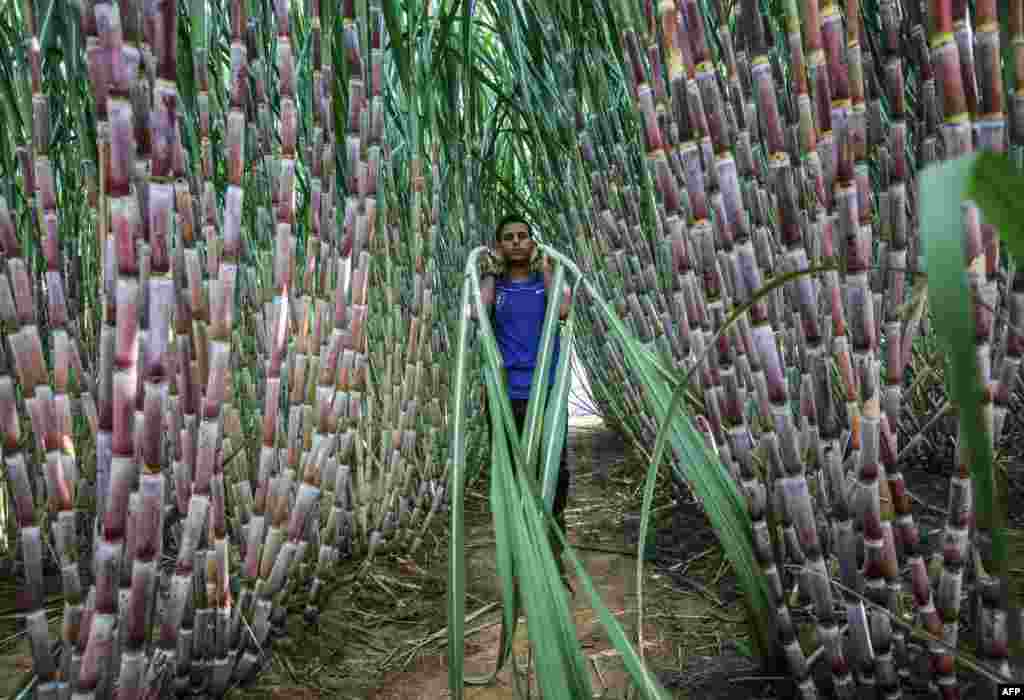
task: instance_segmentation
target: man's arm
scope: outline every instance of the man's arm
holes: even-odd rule
[[[495,296],[495,275],[488,273],[481,275],[480,284],[480,291],[481,301],[488,314],[489,314],[494,304]],[[489,403],[486,383],[482,383],[480,390],[481,392],[480,399],[485,415],[489,416]],[[470,317],[473,321],[477,320],[476,304],[470,303]]]
[[[570,287],[567,283],[563,282],[563,286],[559,309],[559,317],[561,321],[567,319],[570,310],[572,293]]]
[[[500,264],[500,260],[492,259],[492,256],[486,256],[481,260],[480,283],[481,301],[484,307],[489,313],[494,305],[495,297],[495,283],[496,277],[495,268]],[[471,303],[470,306],[470,319],[476,321],[477,319],[476,305]]]
[[[482,277],[480,282],[481,300],[484,307],[489,313],[494,304],[495,298],[495,277],[492,273]],[[471,310],[474,320],[476,317],[476,310],[475,304]]]

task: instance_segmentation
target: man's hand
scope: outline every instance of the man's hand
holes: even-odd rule
[[[489,313],[494,304],[495,298],[495,277],[492,275],[483,276],[480,282],[480,296],[481,302],[485,310]],[[470,301],[469,308],[469,312],[471,320],[476,321],[477,317],[476,305]]]
[[[501,253],[489,249],[479,257],[478,267],[481,278],[490,275],[495,277],[499,277],[504,273],[505,261]]]
[[[529,270],[531,274],[543,271],[543,266],[546,262],[548,256],[541,254],[539,247],[535,245],[532,252],[529,266]]]
[[[480,279],[480,287],[481,301],[485,309],[490,310],[494,303],[495,297],[495,280],[504,273],[504,261],[501,255],[490,249],[480,255],[477,262]],[[476,305],[470,302],[469,309],[470,319],[477,321]]]

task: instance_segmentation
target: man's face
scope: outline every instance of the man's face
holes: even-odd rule
[[[529,227],[525,224],[520,222],[510,222],[503,227],[498,237],[498,253],[508,262],[515,263],[528,262],[533,252],[535,244],[530,235]]]

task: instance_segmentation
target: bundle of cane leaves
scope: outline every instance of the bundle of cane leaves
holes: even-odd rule
[[[547,499],[556,477],[555,460],[564,437],[556,427],[567,406],[568,362],[575,308],[566,325],[568,347],[563,351],[542,438],[538,437],[547,391],[537,384],[532,388],[523,435],[518,437],[507,396],[501,389],[500,355],[479,296],[479,279],[475,266],[481,247],[468,257],[455,382],[449,608],[450,688],[461,698],[463,673],[465,565],[463,552],[465,455],[465,400],[469,344],[469,304],[475,304],[481,324],[489,397],[492,403],[492,478],[491,503],[495,518],[499,572],[502,577],[505,608],[499,669],[507,657],[518,612],[513,578],[517,581],[528,619],[545,620],[549,624],[529,626],[531,642],[542,660],[540,681],[546,697],[579,697],[565,694],[572,687],[584,687],[588,680],[578,664],[579,647],[546,533],[553,524]],[[727,545],[726,550],[749,598],[758,609],[757,637],[762,649],[770,648],[766,618],[767,596],[749,539],[750,524],[745,505],[734,482],[707,449],[705,440],[683,413],[675,413],[684,392],[665,381],[656,355],[633,337],[594,288],[568,259],[546,246],[540,247],[557,261],[555,276],[556,290],[567,267],[608,322],[615,340],[623,345],[630,369],[638,378],[655,414],[663,421],[657,452],[660,457],[669,443],[679,455],[696,494],[708,505],[709,517]],[[615,648],[620,652],[632,677],[646,697],[661,697],[663,692],[596,591],[592,581],[556,526],[555,534],[562,542]],[[536,372],[547,377],[557,309],[552,304],[547,311]],[[542,484],[535,482],[537,446],[545,458]],[[512,455],[505,442],[512,435]],[[649,481],[656,472],[656,461],[649,475]]]

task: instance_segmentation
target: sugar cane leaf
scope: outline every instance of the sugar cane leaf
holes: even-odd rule
[[[970,196],[978,202],[984,217],[994,224],[998,233],[1019,265],[1024,258],[1024,207],[1019,194],[1024,191],[1024,176],[1004,154],[986,151],[978,154],[973,164],[968,186]],[[984,468],[978,495],[979,503],[987,512],[979,513],[979,521],[990,528],[993,541],[992,556],[996,574],[1005,579],[1008,564],[1007,517],[1008,503],[1006,485],[1003,479],[999,479],[994,462],[989,468],[978,463],[978,469]],[[986,448],[990,444],[986,438]]]
[[[466,86],[464,90],[470,95],[469,105],[474,105],[475,101],[476,80],[472,70],[473,63],[470,50],[471,35],[471,27],[475,6],[475,0],[463,0],[462,27],[462,41],[463,63],[461,71],[462,81]],[[468,127],[467,136],[473,135],[476,118],[468,118],[466,126]],[[475,111],[470,111],[469,115],[474,115]]]
[[[55,11],[59,13],[58,5],[59,3],[62,7],[64,3],[60,3],[56,0],[49,0],[39,33],[40,46],[45,50],[50,47],[54,27]]]
[[[532,468],[536,460],[545,404],[549,395],[547,379],[557,331],[559,303],[548,303],[541,335],[539,351],[534,372],[535,381],[533,383],[528,404],[523,441],[523,452],[527,465]],[[554,274],[552,289],[560,289],[565,270],[560,267]]]
[[[383,0],[382,9],[387,29],[390,47],[394,55],[394,59],[403,88],[408,92],[410,88],[410,80],[409,49],[406,43],[400,16],[399,3],[395,0]],[[408,34],[409,43],[412,43],[413,34],[410,27]]]
[[[766,655],[770,649],[771,633],[767,625],[768,598],[766,584],[757,565],[749,539],[750,523],[745,504],[735,484],[717,459],[713,459],[707,450],[703,438],[683,413],[674,414],[673,399],[675,394],[684,391],[688,382],[673,379],[668,388],[662,378],[670,373],[660,374],[656,356],[633,338],[612,308],[603,302],[589,283],[585,281],[599,312],[605,316],[614,336],[622,345],[630,365],[643,379],[645,394],[651,397],[656,416],[662,427],[662,454],[669,439],[675,448],[694,492],[705,504],[708,515],[751,605],[759,651]],[[761,296],[802,275],[820,272],[819,267],[778,276],[758,292]],[[647,492],[653,492],[653,475],[659,462],[657,444],[645,487],[645,499],[650,507]],[[761,297],[756,295],[748,306],[737,310],[727,319],[726,328]],[[642,515],[641,538],[647,524]],[[665,431],[665,425],[672,425],[672,431]],[[556,259],[562,259],[558,253],[552,253]]]
[[[755,562],[744,556],[740,534],[749,527],[749,513],[739,497],[734,483],[723,466],[705,450],[704,475],[716,475],[720,478],[707,486],[711,490],[698,495],[712,495],[711,508],[716,513],[720,512],[723,501],[731,502],[735,509],[732,516],[737,522],[729,523],[735,527],[715,531],[731,559],[740,560],[742,566],[750,566],[740,576],[748,595],[745,599],[755,630],[755,637],[761,660],[772,659],[770,603],[764,581]],[[679,410],[693,374],[700,365],[701,356],[676,384],[664,416],[659,415],[659,426],[652,459],[647,471],[641,513],[637,561],[638,625],[642,630],[643,571],[644,555],[658,467],[663,461],[669,442],[669,437]],[[825,271],[832,266],[824,266],[795,271],[776,276],[755,293],[747,303],[734,310],[706,346],[705,354],[716,345],[717,338],[756,304],[780,287],[801,277]]]
[[[617,339],[623,344],[630,367],[640,376],[661,429],[661,444],[656,443],[655,455],[648,470],[645,497],[647,501],[659,460],[670,441],[694,494],[702,501],[711,524],[739,580],[751,609],[759,649],[765,659],[771,647],[771,635],[767,627],[768,594],[765,582],[757,565],[749,535],[751,526],[748,513],[735,484],[719,462],[709,455],[703,437],[685,415],[676,411],[682,396],[682,391],[670,391],[664,382],[658,379],[653,367],[652,354],[635,340],[610,308],[601,308]],[[646,527],[642,515],[641,536]]]
[[[464,684],[465,591],[466,580],[464,538],[465,439],[466,419],[467,372],[469,337],[469,322],[467,307],[470,302],[471,280],[466,280],[463,285],[461,306],[463,310],[458,334],[455,379],[452,396],[452,466],[450,478],[450,487],[452,491],[449,542],[448,585],[448,644],[449,686],[455,700],[462,700]],[[467,268],[475,264],[479,253],[475,250],[467,262]],[[475,296],[480,296],[478,283]]]
[[[503,618],[500,639],[499,655],[493,673],[481,682],[491,683],[510,655],[519,615],[514,583],[514,567],[513,558],[515,530],[512,526],[513,514],[511,497],[514,487],[511,473],[511,456],[508,449],[508,441],[498,417],[495,413],[492,417],[492,435],[501,435],[500,439],[492,440],[497,460],[492,460],[491,477],[491,501],[493,505],[495,528],[497,570],[502,584]],[[495,398],[499,390],[493,376],[488,376],[488,390]]]
[[[1005,514],[996,507],[992,452],[981,414],[981,394],[975,350],[975,325],[965,273],[968,262],[965,258],[963,239],[963,202],[972,192],[979,195],[983,189],[988,200],[982,211],[999,225],[1012,226],[1013,203],[1002,188],[1012,181],[996,160],[981,154],[973,154],[926,168],[921,174],[921,232],[924,242],[931,306],[938,317],[935,326],[940,337],[950,352],[951,391],[959,411],[973,483],[976,517],[980,528],[991,529],[993,540],[993,557],[996,562],[1006,562],[1006,546],[1004,526]]]
[[[976,201],[981,209],[985,219],[993,224],[1018,262],[1024,261],[1024,199],[1020,196],[1024,189],[1024,176],[1004,154],[986,151],[978,154],[972,159],[970,172],[967,178],[966,196]],[[923,192],[922,199],[934,196],[929,192]]]
[[[565,415],[567,406],[571,379],[570,360],[572,353],[572,342],[575,317],[575,307],[573,307],[565,325],[565,332],[562,338],[563,345],[557,368],[552,398],[546,416],[541,459],[542,471],[542,495],[546,510],[551,513],[557,484],[561,453],[567,436]]]

